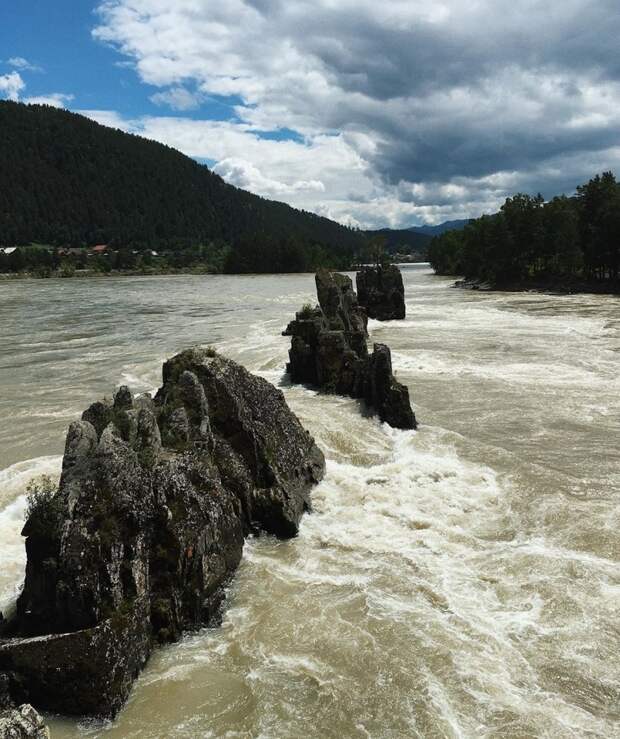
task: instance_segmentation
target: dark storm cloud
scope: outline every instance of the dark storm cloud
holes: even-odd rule
[[[486,0],[472,1],[371,0],[232,0],[224,5],[207,0],[178,0],[172,8],[161,0],[113,0],[104,5],[98,36],[116,45],[134,60],[144,81],[178,92],[178,84],[197,85],[203,92],[237,96],[245,102],[236,109],[242,122],[259,131],[287,128],[301,133],[307,142],[326,133],[341,134],[361,158],[370,185],[365,192],[352,182],[342,193],[358,192],[364,199],[384,191],[380,197],[431,206],[450,205],[453,211],[495,205],[516,185],[548,192],[561,184],[572,188],[600,165],[615,166],[619,159],[620,129],[620,11],[615,0],[563,0]]]

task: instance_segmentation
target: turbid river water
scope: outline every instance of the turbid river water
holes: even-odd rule
[[[162,359],[191,344],[208,343],[282,387],[289,403],[326,452],[327,474],[314,493],[314,513],[305,517],[298,538],[287,543],[264,537],[248,541],[221,627],[189,635],[182,642],[156,651],[115,723],[105,725],[50,718],[53,739],[80,736],[159,738],[176,737],[294,738],[359,737],[605,737],[620,737],[620,299],[611,297],[481,293],[454,290],[424,267],[405,268],[408,315],[406,321],[370,324],[371,338],[390,344],[398,378],[408,384],[421,425],[417,433],[396,431],[361,416],[355,402],[287,385],[283,370],[289,341],[279,334],[297,307],[315,297],[312,275],[226,277],[194,276],[0,283],[0,609],[14,598],[23,574],[24,552],[20,536],[27,479],[41,473],[57,474],[66,426],[92,401],[125,382],[138,392],[157,387]]]

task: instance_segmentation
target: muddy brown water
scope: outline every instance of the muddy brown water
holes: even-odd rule
[[[370,324],[371,339],[390,344],[398,378],[409,386],[421,425],[418,433],[392,430],[360,415],[357,403],[288,385],[283,370],[289,341],[279,334],[295,310],[315,297],[312,275],[152,277],[22,281],[0,285],[0,610],[14,600],[23,576],[24,551],[21,533],[27,481],[40,473],[58,474],[66,427],[90,402],[124,383],[141,392],[158,387],[162,360],[192,343],[210,344],[278,385],[326,454],[328,474],[314,493],[314,513],[305,517],[298,538],[285,543],[264,536],[246,543],[243,563],[229,591],[222,628],[204,630],[155,652],[118,719],[109,725],[48,717],[53,737],[232,737],[236,738],[413,737],[620,737],[620,299],[614,297],[484,293],[454,290],[423,266],[404,267],[408,314],[406,321]]]

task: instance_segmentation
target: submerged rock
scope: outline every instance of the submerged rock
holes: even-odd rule
[[[310,489],[324,474],[324,456],[287,405],[280,390],[210,350],[192,349],[176,356],[163,365],[163,385],[155,397],[133,397],[127,388],[120,388],[113,401],[93,404],[69,429],[59,489],[54,498],[41,498],[23,529],[28,557],[24,588],[0,645],[0,671],[10,675],[12,695],[45,710],[70,714],[113,716],[121,707],[155,643],[177,640],[183,631],[217,623],[226,586],[240,561],[244,539],[250,532],[265,531],[283,538],[296,535],[302,513],[310,507]]]
[[[314,385],[326,391],[365,400],[375,411],[381,420],[397,428],[416,429],[416,420],[410,404],[408,389],[393,377],[390,350],[386,345],[375,344],[372,355],[367,350],[367,316],[365,310],[360,306],[351,281],[347,276],[322,270],[315,275],[319,306],[312,308],[307,306],[299,312],[283,333],[292,337],[287,370],[293,382]]]
[[[405,318],[405,309],[404,288],[402,275],[397,265],[389,265],[383,266],[363,266],[356,276],[356,284],[359,303],[365,308],[368,316],[381,321]]]

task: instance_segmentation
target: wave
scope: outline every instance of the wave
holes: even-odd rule
[[[29,481],[41,475],[58,476],[60,471],[62,456],[45,456],[16,463],[0,471],[0,611],[6,610],[16,598],[23,578],[26,561],[24,542],[21,535],[27,504],[25,492]]]

